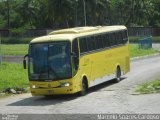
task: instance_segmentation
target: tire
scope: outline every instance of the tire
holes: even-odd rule
[[[121,78],[121,71],[120,67],[117,67],[116,73],[116,77],[115,82],[120,82]]]
[[[85,96],[87,92],[87,84],[85,80],[83,80],[82,83],[82,88],[80,92],[80,96]]]

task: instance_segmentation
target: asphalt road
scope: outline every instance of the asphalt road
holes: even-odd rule
[[[78,97],[77,95],[62,96],[58,96],[50,98],[40,97],[32,97],[29,93],[20,95],[13,96],[6,98],[0,99],[0,114],[10,113],[19,114],[70,114],[75,113],[73,114],[79,113],[83,114],[104,113],[160,113],[160,94],[135,95],[133,95],[136,86],[142,83],[156,79],[160,77],[160,56],[156,56],[156,57],[145,59],[136,60],[131,62],[131,71],[127,75],[123,76],[123,80],[118,83],[114,83],[110,81],[90,89],[87,95],[82,97]]]

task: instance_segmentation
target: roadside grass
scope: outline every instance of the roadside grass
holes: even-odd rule
[[[136,91],[134,92],[137,92],[141,94],[145,94],[156,93],[160,93],[160,79],[158,80],[157,80],[143,84],[137,87]]]
[[[24,70],[22,64],[10,63],[2,63],[0,66],[0,92],[1,92],[7,88],[27,88],[29,84],[28,80],[27,71],[28,70]]]
[[[129,47],[130,56],[131,58],[141,56],[149,55],[153,54],[158,53],[158,51],[152,48],[150,49],[139,49],[139,48],[138,44],[130,44]]]
[[[129,37],[129,42],[132,43],[136,43],[141,39],[143,38],[141,37]]]
[[[2,44],[1,49],[2,56],[3,55],[23,55],[27,54],[28,48],[28,44]]]
[[[145,37],[129,37],[129,42],[132,43],[136,43],[140,40],[144,38],[147,38]],[[160,43],[160,36],[152,36],[152,39],[153,43]]]
[[[17,37],[2,37],[1,39],[3,44],[27,44],[33,39],[31,36],[31,38]]]

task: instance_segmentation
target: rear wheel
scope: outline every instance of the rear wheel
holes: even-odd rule
[[[116,77],[115,82],[120,82],[121,78],[121,71],[120,67],[117,67],[116,73]]]

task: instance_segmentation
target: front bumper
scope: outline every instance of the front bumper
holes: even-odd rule
[[[51,88],[33,88],[35,89],[31,88],[30,90],[32,95],[34,96],[38,96],[53,95],[68,94],[72,94],[76,92],[76,91],[73,90],[72,86],[68,86],[70,87],[65,87]]]

